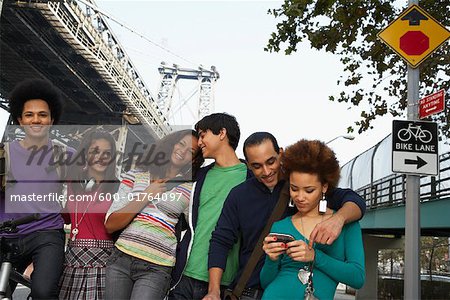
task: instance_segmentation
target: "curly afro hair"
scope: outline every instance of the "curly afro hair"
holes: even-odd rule
[[[62,113],[63,104],[59,90],[51,83],[49,81],[40,79],[27,79],[17,84],[11,92],[9,96],[10,111],[14,124],[19,124],[18,119],[22,114],[25,102],[34,99],[42,99],[48,104],[53,122],[53,124],[58,124]]]
[[[313,174],[317,174],[322,184],[328,183],[328,191],[330,191],[337,186],[340,176],[340,166],[334,152],[323,142],[316,140],[307,140],[303,139],[288,147],[287,147],[282,158],[282,164],[287,176],[293,172],[299,172]]]

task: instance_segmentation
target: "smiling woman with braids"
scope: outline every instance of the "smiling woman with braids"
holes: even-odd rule
[[[276,240],[275,236],[270,234],[264,239],[263,249],[267,255],[265,263],[260,276],[262,286],[265,290],[263,299],[305,299],[308,286],[311,290],[309,297],[313,295],[319,299],[333,299],[337,285],[340,281],[355,288],[361,288],[365,280],[364,261],[364,252],[360,227],[357,221],[344,226],[340,235],[331,245],[315,244],[311,250],[308,246],[308,239],[315,226],[323,220],[331,217],[334,211],[326,207],[325,199],[328,191],[332,190],[337,185],[340,174],[339,164],[333,151],[323,142],[315,141],[301,140],[286,149],[282,162],[290,182],[290,195],[293,202],[298,211],[295,215],[274,223],[271,232],[292,235],[293,241],[284,243]],[[310,276],[311,271],[314,276]]]

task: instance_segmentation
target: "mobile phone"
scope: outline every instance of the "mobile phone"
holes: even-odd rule
[[[293,236],[289,234],[273,233],[269,233],[269,236],[274,236],[278,239],[275,241],[271,241],[270,243],[274,242],[278,242],[287,243],[291,242],[295,240],[294,236]]]

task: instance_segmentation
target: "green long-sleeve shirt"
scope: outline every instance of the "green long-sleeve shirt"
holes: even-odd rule
[[[358,221],[344,226],[340,235],[336,241],[331,245],[325,245],[317,244],[315,247],[315,262],[313,274],[314,294],[318,299],[333,299],[336,288],[339,282],[349,285],[357,289],[363,286],[365,279],[364,256],[364,251],[360,226]],[[261,284],[265,291],[263,295],[263,299],[302,299],[305,291],[306,285],[302,284],[298,278],[298,270],[309,263],[293,261],[289,256],[282,254],[277,261],[273,261],[268,257],[266,257],[265,263],[260,275]],[[290,234],[294,236],[296,240],[308,241],[293,225],[291,217],[288,217],[272,225],[271,232]]]

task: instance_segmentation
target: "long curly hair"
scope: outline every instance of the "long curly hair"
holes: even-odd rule
[[[165,159],[170,159],[175,145],[187,135],[190,135],[198,139],[198,133],[194,130],[188,129],[174,132],[166,136],[159,141],[157,143],[155,148],[150,147],[144,155],[143,157],[151,157],[151,152],[155,153],[158,155],[164,155]],[[195,179],[196,174],[204,161],[201,150],[199,148],[198,151],[193,155],[192,164],[188,164],[181,169],[180,172],[183,177],[178,180],[189,180]],[[159,164],[149,163],[145,160],[136,165],[141,169],[148,171],[154,176],[161,178],[166,178],[171,163]]]
[[[286,176],[288,176],[293,172],[298,172],[312,174],[317,174],[319,179],[322,184],[328,183],[328,193],[337,186],[340,176],[340,168],[339,163],[333,150],[332,150],[324,143],[318,140],[309,140],[303,139],[287,147],[282,158],[282,164]]]

